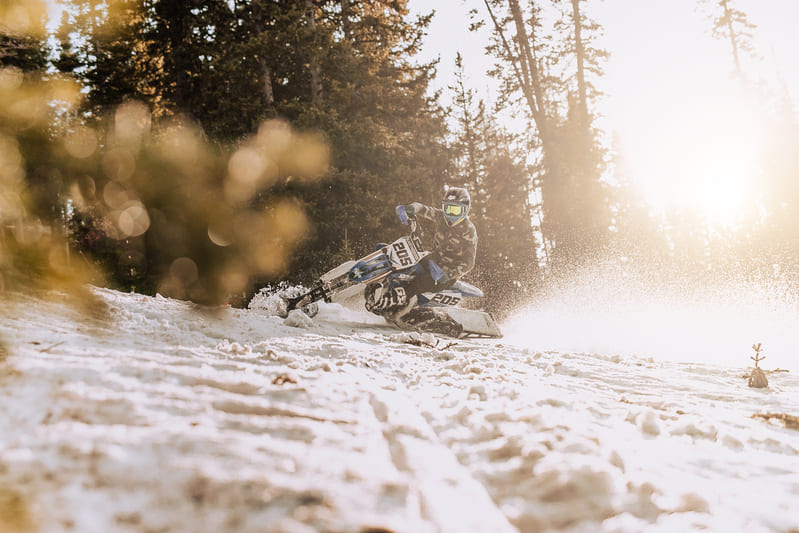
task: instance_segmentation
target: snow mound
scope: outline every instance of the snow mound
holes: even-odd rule
[[[403,331],[403,332],[388,336],[390,341],[400,343],[424,345],[431,346],[436,346],[439,341],[436,336],[430,333],[408,332]]]
[[[290,311],[287,317],[284,321],[284,324],[293,327],[304,328],[308,328],[313,326],[314,324],[313,320],[309,317],[301,310],[296,309],[291,311]]]
[[[286,303],[286,299],[295,297],[305,293],[308,289],[301,285],[292,286],[284,282],[274,286],[268,286],[261,289],[258,293],[254,295],[248,305],[248,309],[264,311],[267,315],[285,317],[287,313]]]

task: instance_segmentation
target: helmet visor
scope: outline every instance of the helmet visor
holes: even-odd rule
[[[464,211],[464,207],[460,204],[451,204],[447,203],[449,204],[444,204],[443,209],[445,214],[449,215],[458,216],[462,215]]]

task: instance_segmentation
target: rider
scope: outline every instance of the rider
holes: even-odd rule
[[[424,292],[435,292],[448,288],[474,267],[477,243],[477,233],[475,227],[468,217],[471,201],[467,189],[456,187],[446,189],[442,202],[442,209],[433,208],[417,202],[397,207],[404,210],[408,217],[417,217],[433,222],[435,226],[435,231],[432,252],[421,261],[410,279],[400,280],[398,285],[391,284],[381,295],[376,294],[379,284],[374,284],[366,289],[366,309],[379,314],[400,313],[413,305],[415,296]]]

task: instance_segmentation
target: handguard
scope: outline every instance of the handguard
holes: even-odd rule
[[[404,205],[398,205],[395,210],[398,217],[403,225],[409,225],[409,218],[406,212],[405,207]]]

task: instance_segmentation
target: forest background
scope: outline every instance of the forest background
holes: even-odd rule
[[[596,0],[484,0],[468,6],[474,31],[488,32],[494,99],[487,103],[463,75],[468,57],[457,57],[447,89],[433,90],[438,64],[416,59],[433,14],[411,15],[407,0],[61,0],[61,20],[48,21],[48,4],[39,0],[0,1],[0,271],[5,288],[80,288],[89,283],[213,304],[244,305],[258,288],[283,280],[307,284],[337,263],[359,256],[402,233],[392,208],[415,200],[438,206],[445,185],[469,187],[480,240],[476,267],[469,278],[486,292],[485,307],[501,317],[587,268],[605,268],[620,277],[646,278],[656,287],[679,288],[723,278],[781,284],[795,295],[799,253],[799,126],[789,92],[769,89],[745,68],[757,61],[752,20],[730,0],[698,0],[697,17],[705,17],[708,35],[729,47],[729,83],[754,107],[762,147],[750,174],[751,197],[720,225],[689,205],[656,210],[641,199],[610,135],[600,127],[599,110],[607,52],[597,45],[604,27],[585,13]],[[729,108],[729,116],[742,116],[741,108]],[[653,98],[652,107],[670,104]]]

